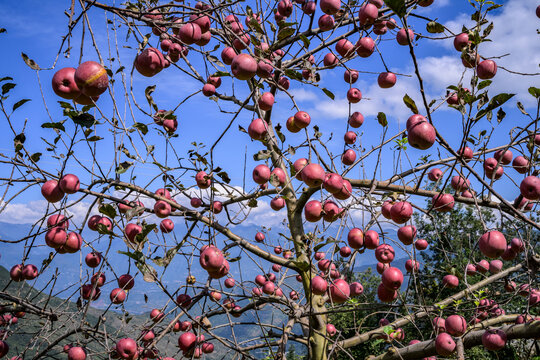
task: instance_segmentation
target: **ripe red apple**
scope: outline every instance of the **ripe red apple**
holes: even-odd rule
[[[364,246],[368,249],[374,250],[375,249],[379,246],[379,234],[374,230],[367,230],[364,235]]]
[[[449,356],[455,352],[456,346],[455,342],[449,334],[444,332],[439,334],[438,334],[435,340],[435,345],[437,354],[441,356]]]
[[[413,272],[418,272],[420,265],[416,260],[408,259],[405,264],[405,268],[408,273]]]
[[[52,88],[55,94],[65,99],[74,99],[80,96],[81,92],[76,83],[75,82],[74,76],[76,69],[71,67],[67,67],[59,70],[55,73],[52,79]]]
[[[222,50],[221,57],[223,61],[226,65],[231,65],[233,61],[237,54],[233,47],[226,47]]]
[[[242,53],[243,54],[236,55],[233,60],[231,64],[231,71],[234,77],[240,80],[248,80],[254,77],[257,71],[257,61],[252,57],[248,54]]]
[[[357,228],[352,228],[348,233],[347,239],[350,247],[357,250],[362,248],[364,243],[364,235],[361,229]]]
[[[333,194],[333,196],[337,199],[341,200],[345,200],[349,198],[352,194],[352,187],[349,181],[344,179],[343,186],[343,187],[340,192]]]
[[[134,243],[137,235],[141,233],[143,229],[142,228],[141,226],[137,224],[136,224],[131,223],[127,224],[124,230],[126,237],[130,242]]]
[[[278,81],[278,85],[282,88],[286,90],[288,90],[290,86],[290,82],[288,78],[284,77],[280,77]]]
[[[355,112],[349,117],[348,121],[349,125],[354,128],[358,128],[362,125],[364,120],[364,116],[359,112]]]
[[[274,69],[273,65],[272,64],[269,60],[265,59],[261,60],[257,63],[257,73],[256,71],[257,76],[261,77],[262,78],[268,78],[272,76]]]
[[[455,203],[454,198],[451,194],[443,193],[445,194],[438,194],[434,195],[432,199],[433,209],[439,212],[448,212],[452,210],[454,206]]]
[[[60,214],[55,214],[50,216],[47,220],[47,227],[50,228],[58,226],[66,230],[69,226],[69,221],[64,215]]]
[[[109,79],[105,68],[97,62],[91,61],[86,61],[78,66],[74,74],[74,79],[78,87],[81,91],[83,95],[90,97],[98,96],[107,91]]]
[[[436,333],[439,333],[446,332],[446,322],[444,318],[440,317],[435,317],[432,321],[433,326]]]
[[[191,297],[187,294],[179,294],[176,299],[176,303],[181,307],[184,308],[188,307],[191,303]],[[184,330],[185,326],[184,325],[186,324],[182,324],[182,331],[184,331],[186,331],[190,329],[188,328],[185,330]]]
[[[483,259],[481,261],[476,264],[476,270],[481,273],[483,274],[487,272],[489,268],[489,263],[487,260]]]
[[[318,164],[309,164],[305,166],[301,172],[301,176],[303,181],[307,185],[312,188],[317,188],[321,186],[324,182],[326,175],[323,167]]]
[[[23,271],[23,265],[21,264],[17,264],[12,267],[10,271],[10,277],[13,281],[18,282],[24,280]]]
[[[258,104],[261,109],[261,110],[268,111],[272,109],[275,100],[273,94],[269,92],[264,92],[261,96],[258,101]]]
[[[330,297],[334,303],[339,304],[343,303],[349,299],[350,293],[350,289],[349,285],[346,280],[341,279],[337,279],[330,287]]]
[[[203,171],[199,171],[196,175],[195,178],[197,185],[199,188],[204,189],[209,188],[211,184],[211,178],[207,173]]]
[[[470,181],[458,175],[452,177],[451,181],[451,185],[453,189],[459,192],[463,191],[469,188],[470,184]]]
[[[420,251],[425,250],[428,246],[428,242],[424,239],[417,239],[414,244],[416,249]]]
[[[493,78],[496,74],[497,70],[497,66],[495,62],[496,61],[491,60],[487,59],[489,60],[484,60],[480,62],[477,66],[477,74],[478,78],[483,79],[489,79]]]
[[[473,264],[468,264],[466,267],[466,274],[469,275],[475,275],[477,273],[477,269],[475,265]]]
[[[270,178],[271,172],[268,166],[263,164],[260,164],[255,167],[252,174],[253,180],[258,184],[263,184],[267,182]]]
[[[357,136],[355,132],[351,131],[349,131],[345,133],[344,138],[345,143],[351,145],[355,143],[356,141]]]
[[[536,200],[540,199],[540,179],[535,176],[528,176],[520,182],[520,192],[523,197],[532,200]]]
[[[467,327],[467,323],[466,321],[462,316],[458,315],[451,315],[445,320],[445,324],[446,330],[450,335],[458,337],[462,336],[466,331]]]
[[[134,280],[132,276],[128,274],[122,274],[117,280],[119,288],[123,289],[124,290],[129,290],[133,288],[134,284]]]
[[[205,84],[202,89],[202,91],[203,95],[209,97],[214,95],[216,91],[215,87],[211,84]]]
[[[356,103],[360,102],[362,98],[362,94],[360,90],[356,88],[352,88],[348,90],[347,95],[347,100],[351,103]]]
[[[510,164],[510,163],[512,160],[513,156],[512,152],[508,149],[503,149],[496,151],[494,154],[494,158],[497,160],[501,159],[500,162],[501,164],[506,165]]]
[[[436,168],[432,168],[428,173],[428,179],[432,181],[437,181],[442,178],[443,174],[443,173],[440,169]]]
[[[336,47],[335,48],[337,53],[339,53],[342,57],[346,57],[352,55],[350,54],[354,54],[354,45],[347,39],[341,39],[336,43]],[[358,76],[358,72],[357,75],[355,76]],[[346,81],[346,82],[350,83],[347,81]]]
[[[85,360],[86,358],[86,352],[84,348],[76,346],[74,346],[70,348],[68,352],[68,360]]]
[[[506,239],[502,233],[498,231],[488,231],[480,237],[478,242],[480,251],[486,256],[493,259],[497,258],[503,254],[506,249],[507,245]]]
[[[409,44],[409,40],[407,38],[407,31],[411,42],[414,40],[414,32],[410,29],[401,28],[397,33],[396,37],[396,41],[397,41],[399,45],[405,46]]]
[[[344,81],[348,84],[353,84],[357,81],[359,76],[359,72],[357,70],[351,69],[346,69],[344,73]]]
[[[128,338],[124,338],[117,341],[115,349],[116,349],[116,353],[120,356],[120,358],[127,360],[136,359],[138,356],[138,348],[137,344],[134,339]]]
[[[101,262],[102,258],[100,253],[96,252],[92,252],[88,254],[87,254],[85,258],[85,262],[87,266],[91,268],[95,268],[99,266]]]
[[[101,272],[99,272],[94,274],[93,274],[91,278],[91,284],[96,286],[99,287],[103,286],[105,284],[106,278],[105,274]]]
[[[144,50],[139,54],[135,57],[134,65],[137,71],[142,75],[147,77],[151,77],[161,72],[165,66],[165,59],[163,55],[159,50],[155,48],[149,47]]]
[[[168,217],[171,213],[171,206],[170,204],[163,200],[157,200],[154,206],[154,211],[157,217],[161,218],[165,218]]]
[[[393,205],[393,203],[389,201],[385,201],[381,207],[381,214],[387,219],[391,219],[391,209]]]
[[[457,152],[457,154],[462,156],[465,162],[469,162],[473,157],[473,153],[472,149],[467,146],[463,147],[465,148],[460,148]]]
[[[490,261],[489,270],[490,273],[494,274],[498,273],[502,270],[503,266],[503,262],[502,261],[497,259],[498,260],[494,260]]]
[[[52,248],[57,249],[61,248],[66,243],[67,239],[67,234],[63,227],[54,227],[47,232],[45,236],[45,241],[48,246]]]
[[[305,217],[307,221],[311,222],[315,222],[319,221],[322,217],[323,216],[322,211],[322,204],[317,200],[311,200],[305,205],[304,212]]]
[[[400,227],[398,230],[397,235],[399,240],[405,245],[411,245],[413,242],[417,232],[415,227],[411,225],[405,225],[407,226]]]
[[[348,166],[354,164],[354,163],[356,160],[356,154],[354,150],[352,149],[348,149],[342,154],[342,158],[341,159],[343,164]]]
[[[412,207],[410,203],[406,201],[401,201],[396,203],[395,203],[390,210],[390,213],[392,220],[398,224],[402,224],[408,221],[412,216],[413,211]]]
[[[120,288],[116,288],[112,290],[110,294],[110,299],[113,304],[120,304],[124,302],[126,298],[126,292]]]
[[[381,244],[376,248],[375,253],[376,260],[382,263],[389,263],[393,261],[395,254],[393,247],[387,244]]]
[[[526,157],[522,156],[518,156],[512,161],[512,166],[517,172],[521,174],[525,174],[528,170],[530,165],[529,161]]]
[[[429,149],[434,143],[436,138],[436,133],[434,127],[430,123],[426,121],[422,121],[415,124],[410,127],[407,127],[408,137],[408,141],[411,146],[418,149],[423,150]]]
[[[35,265],[31,264],[28,264],[24,266],[22,270],[22,275],[25,280],[33,280],[38,277],[39,273],[37,268]]]
[[[202,32],[200,27],[197,23],[191,22],[183,25],[179,28],[178,33],[178,37],[183,43],[187,45],[191,45],[197,42],[201,39]]]
[[[310,116],[307,112],[303,111],[298,111],[294,116],[294,125],[299,128],[302,129],[306,128],[310,123],[311,122],[311,118]]]
[[[341,1],[339,0],[321,0],[320,5],[321,10],[325,13],[331,15],[332,15],[336,14],[339,10],[341,5]]]
[[[390,88],[394,86],[397,80],[396,76],[394,73],[390,72],[383,72],[379,74],[378,79],[378,85],[382,88]]]
[[[284,198],[277,196],[279,197],[275,197],[270,201],[270,205],[271,207],[274,211],[278,211],[285,207],[286,203]]]
[[[101,293],[101,292],[100,288],[94,287],[94,285],[90,284],[86,284],[82,286],[81,287],[81,297],[85,300],[96,300],[100,297]]]
[[[378,7],[371,3],[368,3],[360,7],[359,14],[359,19],[360,25],[364,26],[365,25],[374,23],[378,16]]]
[[[160,230],[164,233],[169,233],[173,231],[174,227],[174,222],[170,219],[165,219],[160,222]]]
[[[314,295],[323,295],[327,290],[328,285],[326,281],[321,276],[317,275],[316,274],[311,281],[311,289]]]
[[[377,290],[377,294],[379,299],[383,302],[388,303],[393,301],[397,298],[398,292],[393,290],[391,290],[387,289],[382,283],[378,286]]]
[[[323,184],[324,189],[333,194],[339,192],[343,186],[343,179],[340,175],[333,173],[327,173],[325,177]]]
[[[375,43],[373,39],[371,37],[365,36],[367,37],[361,37],[358,41],[356,45],[356,50],[358,55],[365,58],[370,56],[374,51],[375,47]]]
[[[217,248],[212,246],[213,247],[207,247],[201,252],[199,260],[201,267],[208,271],[218,271],[222,266],[225,259],[221,251]]]
[[[295,171],[296,175],[295,174],[296,179],[301,180],[302,180],[301,173],[302,173],[304,168],[308,165],[308,160],[305,158],[299,158],[301,159],[297,159],[293,164],[293,167]]]
[[[337,220],[342,211],[336,203],[330,200],[326,200],[323,205],[323,213],[324,211],[323,219],[328,222],[332,222]]]
[[[523,252],[526,249],[522,240],[518,238],[513,238],[511,241],[510,245],[513,251],[517,253]]]
[[[466,33],[461,33],[456,36],[453,43],[456,50],[460,52],[470,43],[468,34]]]
[[[456,288],[459,284],[459,280],[456,276],[448,274],[449,275],[445,275],[442,280],[443,285],[449,288]]]
[[[61,248],[67,253],[75,253],[81,249],[82,244],[83,240],[80,234],[74,232],[70,232],[67,236],[67,238],[65,242]]]
[[[392,290],[398,290],[401,286],[403,282],[403,275],[401,271],[397,268],[395,267],[390,267],[386,269],[385,269],[382,275],[381,279],[382,283],[387,289]]]
[[[487,350],[496,351],[502,349],[506,345],[507,337],[505,332],[499,329],[494,329],[492,330],[486,330],[482,336],[482,344]]]
[[[302,6],[302,11],[307,15],[312,15],[316,10],[316,3],[313,1],[312,0],[305,2]]]
[[[51,203],[55,203],[63,199],[63,198],[65,194],[60,187],[58,181],[54,180],[48,180],[43,184],[41,188],[41,192],[43,196],[47,201]]]

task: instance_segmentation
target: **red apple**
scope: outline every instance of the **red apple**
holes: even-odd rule
[[[118,341],[115,348],[116,352],[122,359],[129,360],[136,359],[138,356],[138,348],[137,344],[134,339],[128,338],[123,338]]]
[[[390,214],[393,221],[399,224],[402,224],[406,222],[411,218],[413,211],[412,207],[409,202],[405,201],[401,201],[396,203],[395,203],[390,210]]]
[[[374,230],[367,230],[364,235],[364,246],[368,249],[374,250],[375,249],[379,246],[379,234]]]
[[[158,49],[150,47],[142,51],[135,59],[134,65],[137,71],[142,75],[147,77],[151,77],[159,73],[165,66],[165,59],[162,53]]]
[[[68,360],[85,360],[86,358],[86,352],[84,348],[76,346],[74,346],[70,348],[68,352]]]
[[[362,248],[364,244],[364,235],[361,229],[357,228],[352,228],[348,233],[347,239],[350,247],[357,250]]]
[[[59,70],[55,73],[52,79],[52,87],[55,94],[65,99],[74,99],[80,96],[81,92],[76,83],[75,82],[74,76],[76,69],[71,67],[67,67]]]
[[[248,80],[254,77],[257,71],[257,61],[252,57],[248,54],[243,53],[235,56],[231,64],[231,71],[234,77],[240,80]]]
[[[378,286],[377,290],[377,294],[379,299],[383,302],[388,303],[393,301],[397,298],[398,292],[393,290],[391,290],[387,289],[382,283]]]
[[[450,335],[458,337],[462,336],[466,331],[467,327],[467,323],[466,321],[462,316],[458,315],[451,315],[445,320],[445,324],[446,330]]]
[[[428,179],[432,181],[437,181],[442,178],[443,174],[443,173],[440,169],[436,168],[432,168],[428,173]]]
[[[499,329],[494,329],[492,330],[486,330],[482,336],[482,344],[487,350],[496,351],[502,349],[506,345],[507,337],[505,332]]]
[[[455,203],[454,198],[451,194],[443,193],[445,194],[438,194],[434,195],[432,199],[433,209],[439,212],[448,212],[452,210],[454,206]]]
[[[407,225],[399,228],[397,234],[399,240],[405,245],[411,245],[413,242],[417,232],[415,227],[411,225]]]
[[[349,299],[350,293],[350,289],[349,285],[345,280],[341,279],[337,279],[330,287],[330,297],[334,303],[339,304],[343,303]]]
[[[387,289],[392,290],[398,290],[401,286],[403,282],[403,275],[401,271],[397,268],[393,267],[388,267],[390,268],[385,269],[381,277],[382,283]]]
[[[74,79],[78,87],[81,91],[83,95],[90,97],[99,96],[107,90],[109,81],[106,69],[98,63],[93,61],[86,61],[78,66],[74,74]]]
[[[358,55],[365,58],[370,56],[374,51],[375,47],[375,44],[374,40],[370,37],[365,36],[367,37],[361,37],[358,41],[356,45],[356,50]]]
[[[278,211],[285,207],[286,203],[283,197],[279,197],[279,196],[273,198],[270,203],[271,208],[275,211]]]
[[[169,233],[173,231],[174,227],[174,222],[170,219],[165,219],[160,222],[160,230],[164,233]]]
[[[317,276],[314,276],[311,282],[311,288],[312,292],[316,295],[320,295],[324,294],[327,290],[328,285],[326,281],[321,276],[315,275]]]
[[[113,304],[120,304],[124,302],[126,298],[126,292],[123,290],[119,288],[116,288],[112,290],[110,294],[110,299]]]
[[[497,70],[497,66],[495,62],[496,61],[491,60],[487,59],[489,60],[484,60],[480,62],[477,66],[477,74],[478,78],[483,79],[489,79],[493,78],[496,74]]]
[[[301,176],[303,181],[307,185],[312,188],[317,188],[321,186],[324,182],[326,175],[324,169],[318,164],[307,164],[301,172]]]
[[[461,33],[456,36],[453,43],[456,50],[460,52],[469,44],[470,44],[469,37],[467,33]]]
[[[455,342],[449,334],[444,332],[439,334],[438,334],[435,340],[435,345],[437,354],[441,356],[449,356],[455,352],[456,346]]]
[[[493,259],[497,258],[503,254],[506,249],[507,245],[506,239],[502,233],[498,231],[489,231],[482,235],[479,240],[479,247],[481,252],[486,256]]]
[[[520,192],[523,197],[533,201],[540,199],[540,179],[535,176],[528,176],[520,182]]]
[[[507,165],[511,163],[513,156],[512,152],[508,149],[503,149],[496,151],[494,154],[494,158],[499,161],[500,158],[500,164]]]
[[[43,196],[47,201],[51,203],[55,203],[63,199],[63,198],[65,194],[59,185],[58,181],[54,180],[48,180],[43,184],[41,188],[41,192]]]
[[[350,126],[354,128],[358,128],[362,125],[364,120],[364,116],[360,113],[358,112],[354,112],[349,118],[348,122]]]
[[[512,166],[518,173],[523,174],[527,173],[528,170],[530,165],[528,159],[523,156],[518,156],[512,161]]]
[[[394,86],[397,80],[396,76],[394,73],[390,72],[384,72],[379,74],[378,79],[378,85],[382,88],[390,88]]]
[[[418,239],[414,244],[416,249],[420,251],[425,250],[428,246],[428,242],[424,239]]]
[[[452,288],[456,288],[459,284],[459,280],[456,276],[448,274],[443,277],[442,282],[445,287]]]
[[[356,103],[360,102],[362,98],[362,94],[360,90],[356,88],[352,88],[348,90],[347,95],[347,100],[351,103]]]
[[[322,211],[322,204],[317,200],[311,200],[305,205],[304,212],[305,217],[307,221],[311,222],[315,222],[319,221],[322,217],[323,216]]]
[[[389,263],[393,261],[395,254],[394,250],[391,245],[385,244],[381,244],[376,248],[375,252],[375,256],[378,261],[382,263]]]
[[[124,290],[129,290],[133,288],[134,284],[134,280],[132,276],[128,274],[124,274],[119,277],[118,278],[118,287]]]
[[[272,109],[275,100],[273,94],[269,92],[264,92],[261,96],[258,101],[258,104],[261,109],[261,110],[268,111]]]
[[[409,41],[407,37],[407,31],[411,42],[414,40],[414,32],[410,29],[401,28],[397,33],[396,37],[396,41],[397,41],[399,45],[405,46],[409,44]]]
[[[87,266],[91,268],[95,268],[99,266],[101,262],[102,258],[100,253],[96,252],[92,252],[88,254],[87,254],[85,258],[85,262]]]

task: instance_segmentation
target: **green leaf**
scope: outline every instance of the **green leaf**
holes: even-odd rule
[[[502,105],[507,101],[514,96],[516,95],[514,94],[502,93],[493,97],[489,102],[486,108],[478,112],[475,121],[477,121],[481,119],[481,118],[489,113],[493,110]]]
[[[525,115],[529,115],[525,110],[525,109],[522,103],[521,102],[517,102],[517,106],[520,111]]]
[[[278,33],[278,40],[280,41],[294,34],[296,30],[291,27],[284,27],[286,28],[282,28]]]
[[[493,82],[490,80],[483,80],[485,81],[481,81],[478,85],[478,90],[480,90],[490,85]]]
[[[335,95],[332,92],[325,88],[322,88],[322,90],[327,96],[333,100],[335,99]]]
[[[110,204],[104,204],[99,207],[99,212],[107,216],[112,219],[116,217],[117,215],[116,210],[114,206]]]
[[[392,10],[395,12],[398,17],[403,17],[406,13],[406,9],[405,0],[385,0],[386,5]]]
[[[384,326],[383,329],[384,333],[388,335],[394,331],[393,327],[388,325],[386,326]]]
[[[408,108],[414,113],[412,114],[418,114],[419,112],[417,107],[413,99],[407,94],[405,94],[404,98],[403,96],[403,101]]]
[[[217,57],[213,55],[207,54],[206,56],[209,61],[216,64],[217,65],[221,67],[225,67],[225,66]]]
[[[103,139],[102,137],[95,135],[93,136],[92,136],[86,139],[87,142],[95,142]]]
[[[30,156],[30,159],[34,162],[38,162],[40,160],[42,153],[37,152],[39,153],[35,153]]]
[[[443,33],[444,31],[444,27],[443,25],[439,23],[434,21],[429,21],[426,26],[426,30],[430,33]]]
[[[45,123],[40,126],[43,128],[51,128],[60,130],[65,131],[65,128],[63,124],[63,120],[62,122],[53,122]]]
[[[385,113],[381,112],[379,112],[377,116],[377,117],[379,124],[385,127],[388,125],[387,117],[386,117]]]
[[[28,66],[34,70],[40,70],[40,68],[34,60],[28,58],[28,57],[25,53],[21,53],[21,55],[24,61]]]
[[[219,176],[225,183],[229,184],[231,180],[227,173],[224,171],[219,171],[221,172],[217,172],[217,176]]]
[[[310,40],[304,35],[302,33],[299,37],[302,41],[304,45],[304,46],[306,49],[309,48],[310,44]]]
[[[154,230],[157,226],[156,224],[147,224],[143,223],[142,226],[143,229],[142,229],[141,233],[137,234],[135,238],[136,241],[140,243],[144,243],[149,233]]]
[[[144,135],[146,135],[148,133],[148,129],[147,125],[146,125],[142,123],[137,122],[132,126],[135,128],[139,130]]]
[[[294,265],[295,265],[302,271],[306,271],[310,269],[310,266],[308,262],[304,261],[293,261]]]
[[[97,122],[94,117],[94,116],[88,113],[79,113],[77,114],[71,116],[71,117],[75,124],[82,125],[80,126],[88,128],[90,127],[97,123]]]
[[[27,102],[32,101],[29,99],[23,99],[19,101],[13,105],[13,111],[14,111],[21,106]]]
[[[254,208],[258,206],[258,203],[256,199],[253,198],[249,200],[247,204],[250,208]]]
[[[497,120],[499,123],[503,120],[506,115],[506,114],[502,108],[499,108],[498,112],[497,110]]]
[[[271,157],[271,153],[267,150],[260,150],[260,151],[253,155],[254,160],[257,161],[263,160],[267,159]]]
[[[210,76],[215,77],[227,77],[231,76],[230,73],[222,71],[218,71],[216,72],[212,75]]]
[[[2,85],[2,95],[3,95],[7,94],[10,90],[14,88],[17,85],[14,83],[6,83]]]
[[[133,164],[133,162],[130,162],[127,161],[120,163],[116,169],[116,173],[118,174],[122,174],[126,172]]]
[[[302,75],[297,71],[290,69],[286,69],[285,71],[285,75],[293,79],[300,80],[302,80]]]
[[[533,97],[538,98],[540,97],[540,88],[533,87],[529,87],[528,90],[528,91]]]

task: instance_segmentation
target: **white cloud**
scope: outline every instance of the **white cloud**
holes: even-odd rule
[[[44,200],[38,200],[25,203],[9,203],[0,214],[0,221],[3,222],[13,224],[33,224],[39,221],[46,215],[48,216],[57,213],[58,206],[53,204],[49,204]],[[61,212],[72,218],[71,222],[78,225],[82,222],[88,212],[91,203],[83,202],[76,203],[72,202],[68,202],[66,212]],[[90,214],[94,214],[98,212],[96,207]],[[2,202],[0,206],[4,206],[6,204]]]

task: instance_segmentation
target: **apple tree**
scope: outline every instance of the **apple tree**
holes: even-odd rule
[[[461,3],[468,16],[458,32],[429,14],[438,0],[381,0],[183,1],[133,0],[124,2],[83,0],[66,2],[67,27],[61,35],[59,51],[46,68],[29,47],[22,57],[37,82],[23,86],[40,92],[39,116],[21,120],[38,99],[22,98],[13,77],[3,76],[0,106],[13,147],[2,155],[2,212],[12,211],[24,201],[41,201],[40,214],[25,236],[1,239],[3,250],[19,254],[8,258],[10,279],[0,293],[2,305],[0,355],[20,359],[67,358],[72,360],[99,359],[261,358],[284,359],[293,351],[312,360],[357,358],[361,354],[369,359],[468,358],[481,345],[487,354],[510,349],[522,359],[538,355],[540,301],[537,206],[540,195],[538,172],[540,89],[531,85],[521,94],[500,91],[498,80],[508,73],[515,82],[534,83],[539,74],[520,67],[521,58],[507,66],[503,59],[513,54],[497,53],[494,19],[507,5],[478,0]],[[448,44],[459,66],[437,69],[441,72],[459,71],[456,82],[429,84],[422,56]],[[132,314],[143,305],[134,300],[144,287],[144,304],[154,307],[145,318]],[[538,22],[540,10],[529,5],[522,22]],[[399,98],[399,116],[377,99]],[[376,276],[358,267],[366,262],[375,264]],[[329,105],[339,121],[332,121],[324,107]],[[442,226],[445,216],[453,216],[452,226]]]

